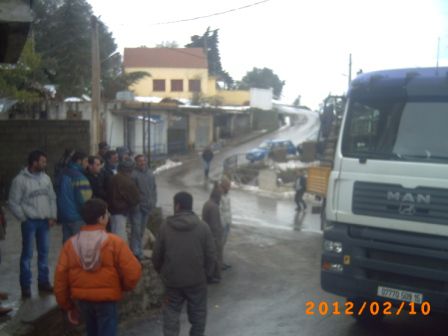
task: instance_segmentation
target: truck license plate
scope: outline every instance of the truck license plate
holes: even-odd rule
[[[378,286],[378,288],[377,295],[381,297],[389,298],[401,301],[412,302],[420,304],[423,302],[423,295],[420,293],[411,292],[387,287]]]

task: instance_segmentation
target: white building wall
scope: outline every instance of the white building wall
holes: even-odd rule
[[[117,147],[124,146],[124,121],[122,116],[114,115],[108,110],[106,114],[106,140],[109,144],[111,148],[115,149]]]
[[[264,110],[272,110],[273,106],[272,103],[273,95],[273,91],[271,87],[271,89],[267,89],[251,88],[250,91],[250,106],[256,108],[258,108]]]

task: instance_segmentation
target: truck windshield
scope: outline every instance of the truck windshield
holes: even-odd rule
[[[448,100],[444,97],[432,97],[411,98],[403,96],[393,97],[354,97],[350,100],[348,113],[343,135],[342,152],[344,156],[349,157],[369,159],[394,160],[447,163],[448,159]]]

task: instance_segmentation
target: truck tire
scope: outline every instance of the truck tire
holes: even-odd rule
[[[371,304],[378,304],[378,302],[360,298],[349,298],[346,302],[353,302],[353,313],[352,317],[357,321],[355,322],[365,325],[379,324],[383,320],[384,316],[380,304],[376,314],[372,314]],[[361,314],[359,314],[364,304],[365,302],[365,308],[363,309]]]

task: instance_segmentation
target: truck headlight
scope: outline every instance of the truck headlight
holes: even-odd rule
[[[330,252],[340,254],[344,251],[343,250],[342,243],[328,240],[324,240],[323,245],[323,250],[326,252]]]

